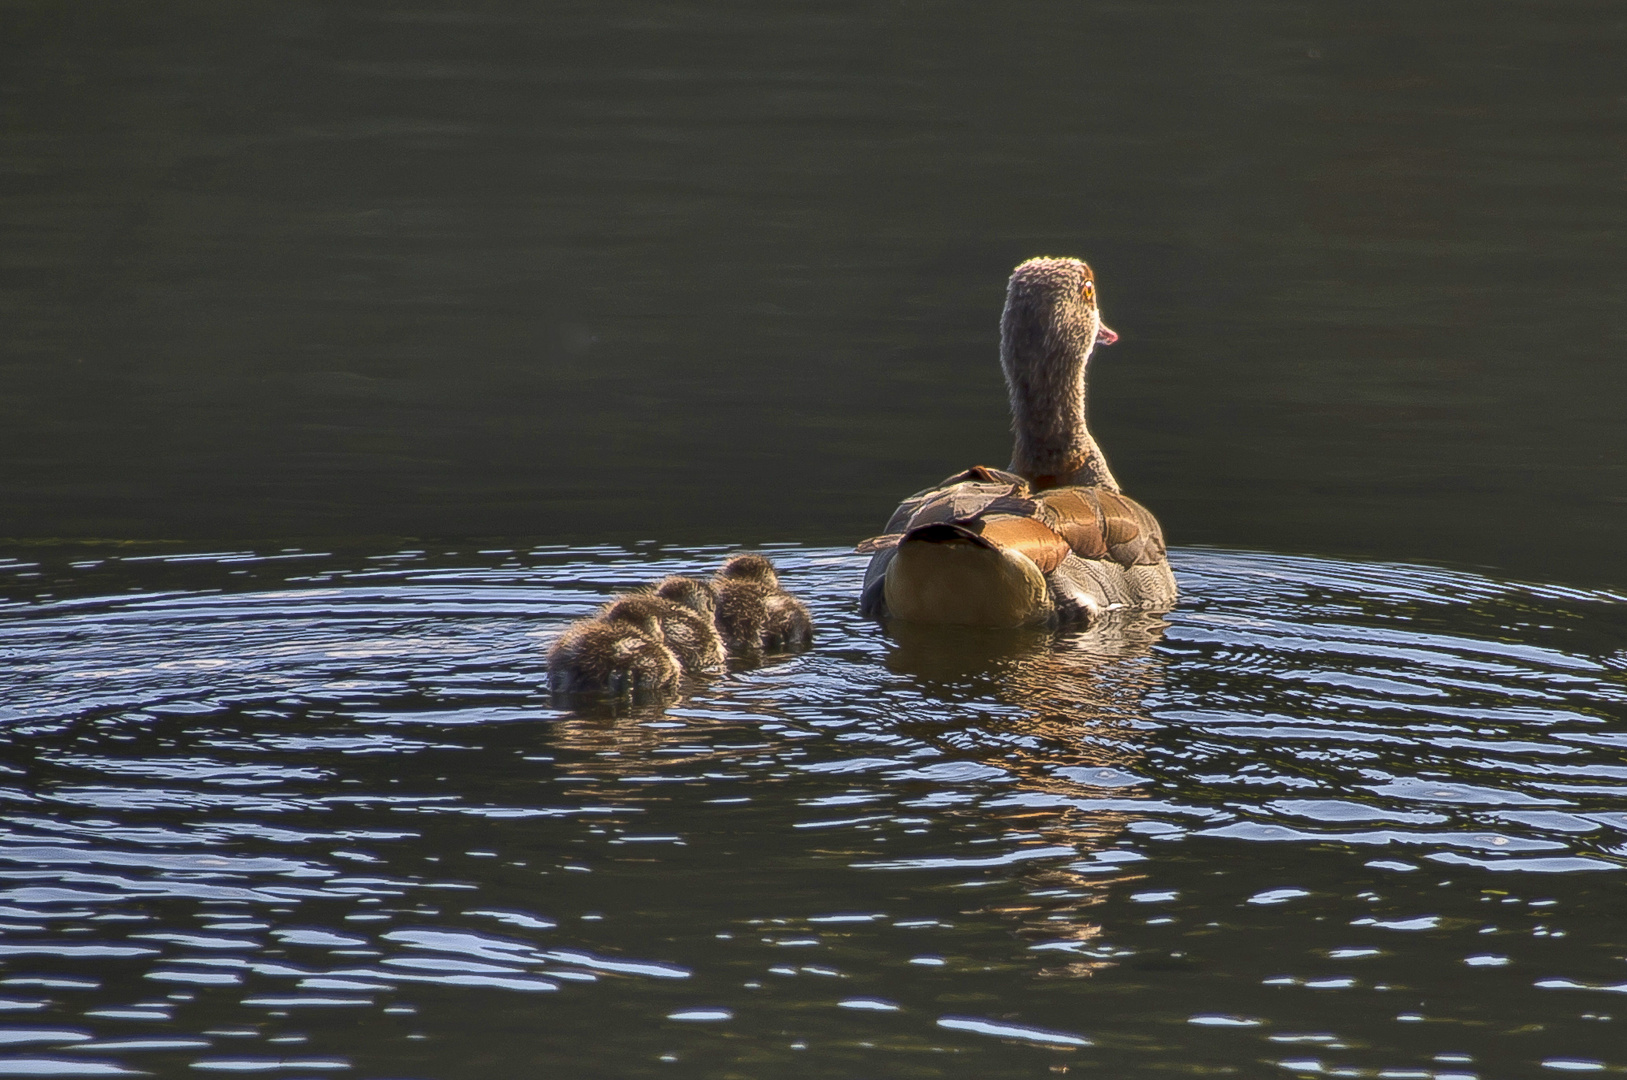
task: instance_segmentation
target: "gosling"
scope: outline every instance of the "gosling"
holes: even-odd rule
[[[671,575],[655,583],[652,590],[660,597],[683,605],[697,612],[709,621],[714,621],[717,607],[717,591],[710,582],[682,575]]]
[[[548,668],[550,689],[556,694],[600,694],[618,697],[637,694],[670,692],[677,686],[683,668],[680,659],[663,641],[661,620],[649,612],[633,609],[612,612],[614,604],[598,617],[572,623],[549,651]]]
[[[771,562],[763,556],[749,553],[734,556],[726,561],[715,578],[717,627],[731,653],[745,656],[805,649],[811,644],[813,632],[811,617],[803,604],[780,587],[777,574]]]
[[[605,610],[602,616],[606,621],[624,621],[643,626],[652,622],[657,626],[660,641],[676,657],[685,672],[695,674],[721,669],[725,662],[724,646],[710,611],[699,610],[663,596],[658,591],[633,593],[616,599]],[[680,591],[682,586],[673,586],[668,579],[661,583],[672,591]],[[704,597],[697,589],[696,595]]]

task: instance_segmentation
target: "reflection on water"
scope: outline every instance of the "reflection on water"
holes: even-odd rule
[[[222,553],[179,556],[53,550],[0,564],[4,727],[0,731],[0,1070],[24,1074],[223,1071],[378,1076],[869,1074],[1019,1076],[1068,1067],[1119,1075],[1224,1069],[1267,1075],[1513,1076],[1626,1064],[1613,1003],[1625,983],[1616,913],[1627,854],[1622,755],[1627,683],[1622,598],[1412,567],[1200,551],[1177,552],[1185,596],[1175,612],[1062,636],[872,626],[852,610],[861,556],[792,547],[774,554],[822,627],[814,652],[699,682],[673,704],[567,714],[550,706],[541,642],[629,583],[714,564],[718,552],[579,550]]]
[[[994,700],[1018,709],[993,724],[939,739],[976,758],[1015,791],[1055,796],[1063,801],[1014,808],[1009,818],[1017,854],[1043,856],[1011,863],[1027,894],[1020,902],[986,909],[1014,921],[1021,938],[1045,942],[1059,963],[1043,974],[1085,976],[1110,963],[1084,948],[1103,931],[1087,914],[1108,888],[1121,888],[1140,878],[1134,863],[1112,848],[1134,816],[1133,803],[1081,812],[1065,804],[1083,789],[1099,788],[1131,800],[1147,796],[1133,733],[1150,722],[1142,701],[1160,681],[1162,659],[1153,654],[1167,624],[1161,615],[1129,611],[1089,629],[1059,632],[1037,629],[998,631],[893,623],[886,629],[893,646],[886,659],[889,670],[914,677],[927,697],[959,702]],[[1086,863],[1068,863],[1043,855],[1091,855]]]

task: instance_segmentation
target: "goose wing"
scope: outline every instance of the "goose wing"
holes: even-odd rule
[[[916,525],[972,518],[987,505],[1002,498],[1026,497],[1029,490],[1027,482],[1021,476],[983,466],[975,466],[916,493],[905,499],[891,515],[882,535],[862,542],[859,546],[860,551],[882,550],[876,546],[892,536],[900,536]]]
[[[1150,511],[1126,496],[1097,487],[1066,487],[1047,490],[1034,498],[1042,506],[1044,519],[1067,543],[1073,554],[1083,559],[1107,559],[1124,567],[1159,564],[1166,560],[1166,548],[1161,529]]]
[[[1109,560],[1124,567],[1159,564],[1167,556],[1159,523],[1147,509],[1124,495],[1096,487],[1063,487],[1032,494],[1026,481],[1015,474],[978,466],[909,497],[895,510],[883,534],[861,541],[855,551],[872,555],[894,548],[906,536],[931,525],[953,526],[964,535],[976,535],[995,546],[1020,550],[1034,560],[1043,573],[1049,573],[1070,554],[1082,559]]]
[[[861,542],[855,550],[872,556],[861,597],[861,613],[880,616],[886,609],[883,583],[889,563],[903,540],[938,541],[968,540],[988,548],[1019,552],[1031,560],[1048,582],[1059,613],[1067,620],[1091,618],[1105,607],[1159,596],[1164,586],[1155,583],[1147,598],[1133,580],[1168,577],[1164,540],[1156,519],[1141,505],[1119,493],[1096,487],[1064,487],[1035,493],[1021,476],[980,466],[951,477],[906,499],[893,514],[884,533]]]

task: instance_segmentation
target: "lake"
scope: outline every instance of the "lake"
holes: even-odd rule
[[[1232,1075],[1496,1078],[1624,1070],[1622,904],[1627,858],[1627,376],[1620,362],[1627,319],[1627,21],[1608,3],[1243,3],[515,4],[0,4],[0,1046],[0,1075],[256,1074],[287,1077]],[[973,463],[1006,464],[1010,435],[995,349],[1005,275],[1035,253],[1088,258],[1119,341],[1092,362],[1092,422],[1120,480],[1163,521],[1183,595],[1176,610],[1062,635],[930,631],[858,618],[856,541],[877,531],[901,496]],[[764,548],[817,618],[813,651],[689,684],[681,700],[566,711],[541,686],[545,643],[611,594],[670,572],[704,573],[744,546]]]

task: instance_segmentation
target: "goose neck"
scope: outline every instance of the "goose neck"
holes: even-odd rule
[[[1006,364],[1013,419],[1014,447],[1010,469],[1040,488],[1068,485],[1099,486],[1115,491],[1119,490],[1101,450],[1088,430],[1086,402],[1086,354],[1058,358],[1064,363]]]

